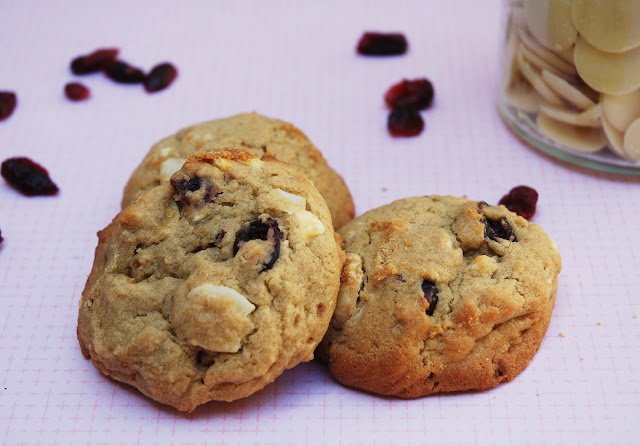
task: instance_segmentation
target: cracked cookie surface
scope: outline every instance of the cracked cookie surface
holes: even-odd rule
[[[332,216],[334,228],[338,228],[354,218],[354,207],[351,195],[342,177],[329,166],[321,153],[311,142],[304,133],[291,124],[280,120],[270,118],[254,113],[249,113],[201,123],[184,129],[162,140],[153,146],[140,165],[133,173],[125,188],[122,201],[123,208],[132,202],[145,191],[167,181],[171,175],[181,167],[185,159],[196,152],[214,150],[219,147],[234,147],[246,150],[259,157],[267,153],[294,166],[312,181],[325,200]]]
[[[346,259],[342,273],[337,305],[329,329],[317,351],[319,356],[326,360],[333,375],[342,384],[382,394],[411,398],[439,392],[490,388],[512,379],[527,366],[538,349],[549,323],[554,303],[561,260],[555,244],[540,228],[506,209],[455,197],[430,196],[402,199],[364,214],[341,228]]]
[[[195,154],[165,183],[146,193],[119,213],[108,227],[100,231],[93,267],[81,297],[78,321],[78,338],[84,355],[103,373],[132,385],[151,398],[187,412],[210,400],[230,401],[247,396],[269,384],[286,369],[309,360],[325,332],[334,309],[343,258],[326,204],[309,180],[292,167],[269,156],[260,159],[247,152],[234,149]]]

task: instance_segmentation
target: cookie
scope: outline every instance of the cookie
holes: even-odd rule
[[[335,305],[343,257],[326,204],[311,182],[294,168],[269,156],[259,159],[246,151],[227,149],[190,156],[182,168],[166,182],[148,192],[118,214],[109,226],[100,232],[93,267],[81,297],[77,333],[83,353],[103,373],[135,387],[153,399],[187,412],[210,400],[230,401],[250,395],[271,382],[286,369],[311,359],[328,326]]]
[[[540,227],[507,210],[504,206],[495,207],[462,198],[431,196],[402,199],[364,214],[343,227],[339,232],[344,239],[345,261],[336,309],[328,331],[318,350],[318,355],[327,360],[331,372],[340,383],[380,394],[411,398],[439,392],[485,389],[512,379],[527,366],[538,349],[549,323],[554,303],[561,260],[555,244]]]
[[[213,150],[220,146],[235,147],[246,150],[259,157],[267,153],[296,167],[311,180],[326,201],[332,217],[334,228],[338,228],[354,218],[354,207],[351,195],[342,177],[329,166],[321,153],[302,132],[291,124],[254,113],[249,113],[202,123],[186,128],[154,145],[139,166],[133,173],[125,188],[122,203],[123,208],[132,202],[145,191],[167,181],[172,174],[181,167],[186,157],[200,151]]]

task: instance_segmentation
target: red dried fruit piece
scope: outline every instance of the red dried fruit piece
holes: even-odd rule
[[[72,101],[82,101],[88,99],[90,95],[89,89],[83,85],[79,83],[69,83],[65,85],[65,93],[66,97]]]
[[[5,160],[0,167],[0,174],[7,182],[11,186],[25,195],[29,196],[44,195],[55,195],[59,190],[57,186],[52,182],[46,169],[37,163],[25,157],[17,157]]]
[[[107,64],[115,60],[120,49],[114,48],[102,48],[104,49],[99,49],[88,55],[84,56],[80,56],[72,60],[71,65],[71,70],[74,74],[79,75],[94,73],[102,70],[105,66]]]
[[[171,63],[163,63],[154,67],[145,79],[145,90],[150,93],[162,90],[168,87],[175,79],[178,73],[176,68]]]
[[[426,78],[411,80],[404,80],[392,86],[386,93],[384,98],[387,105],[392,109],[403,107],[412,108],[418,110],[427,109],[432,103],[434,95],[434,91],[432,83]]]
[[[15,93],[8,91],[0,91],[0,121],[8,118],[13,112],[17,104],[17,97]]]
[[[419,112],[414,109],[401,107],[393,110],[391,112],[388,119],[388,129],[391,135],[395,137],[407,137],[420,135],[424,128],[424,121]]]
[[[0,230],[0,245],[2,243],[4,239],[3,238]]]
[[[513,188],[508,194],[502,197],[499,203],[503,205],[511,211],[528,220],[535,214],[538,197],[538,194],[536,190],[527,186],[519,186]]]
[[[142,70],[132,66],[125,62],[117,60],[115,60],[106,64],[103,68],[103,72],[112,80],[118,83],[131,84],[143,83],[146,77]]]
[[[365,32],[360,39],[358,43],[357,50],[358,53],[363,55],[382,56],[397,55],[404,54],[407,50],[407,41],[404,35],[400,33],[389,33]]]

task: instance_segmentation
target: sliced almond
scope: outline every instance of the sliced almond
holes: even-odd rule
[[[604,52],[594,47],[580,36],[575,44],[575,63],[579,74],[586,83],[595,90],[605,94],[620,95],[629,93],[640,88],[640,47],[621,53],[610,53]]]
[[[540,133],[560,144],[578,151],[589,153],[597,152],[607,145],[607,140],[602,129],[587,127],[578,127],[563,123],[555,120],[540,112],[537,118],[537,123]]]
[[[575,41],[577,36],[577,30],[573,22],[572,15],[571,0],[524,0],[523,3],[526,15],[526,21],[531,32],[541,44],[550,49],[555,51],[559,51],[571,47]]]
[[[595,105],[593,101],[573,85],[568,82],[564,79],[547,70],[542,70],[542,78],[557,95],[564,99],[572,105],[581,110],[587,109]]]
[[[518,31],[518,36],[523,45],[525,46],[534,53],[561,72],[571,75],[575,75],[577,73],[573,63],[567,62],[566,60],[550,50],[541,45],[536,39],[523,28],[519,28]]]
[[[640,45],[640,2],[636,0],[574,0],[572,7],[573,22],[584,39],[597,49],[608,52],[620,52],[627,51]]]
[[[550,104],[558,106],[562,106],[563,102],[545,83],[539,73],[535,71],[531,65],[526,61],[520,52],[517,56],[517,61],[520,71],[523,76],[540,95],[545,100]]]
[[[640,162],[640,118],[638,118],[629,126],[625,133],[624,138],[624,150],[627,155],[632,161],[636,162]]]
[[[640,116],[640,88],[624,95],[612,95],[604,94],[602,98],[603,110],[609,121],[618,131],[625,132],[629,125]]]
[[[524,56],[525,60],[532,64],[536,69],[543,71],[548,71],[553,72],[557,76],[563,76],[570,77],[570,76],[558,70],[552,65],[530,50],[525,46],[521,45],[519,49]]]
[[[578,113],[562,108],[557,108],[542,104],[540,107],[540,113],[544,114],[549,117],[557,121],[574,126],[585,127],[592,127],[596,128],[601,127],[602,106],[599,104],[595,105],[584,111]]]
[[[622,158],[627,159],[629,158],[624,149],[624,133],[615,128],[609,121],[603,113],[602,119],[602,123],[603,129],[607,138],[609,142],[608,147],[615,153]]]

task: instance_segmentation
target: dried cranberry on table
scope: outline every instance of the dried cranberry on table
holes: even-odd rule
[[[535,214],[538,197],[538,194],[536,190],[527,186],[516,186],[508,194],[502,197],[499,203],[511,211],[528,220]]]
[[[125,62],[119,60],[115,60],[108,63],[103,67],[103,71],[108,78],[118,83],[133,84],[143,83],[145,81],[146,77],[143,71]]]
[[[17,104],[17,97],[14,92],[6,91],[0,91],[0,121],[8,118],[13,112]]]
[[[74,102],[81,101],[88,99],[90,95],[89,89],[82,84],[74,82],[65,85],[65,94],[67,98]]]
[[[432,103],[434,95],[434,91],[432,83],[426,78],[411,80],[404,80],[396,84],[389,88],[384,97],[386,103],[389,108],[394,109],[400,107],[412,108],[418,110],[428,109]]]
[[[168,87],[175,79],[178,73],[176,68],[171,63],[161,63],[153,68],[144,81],[146,91],[150,93],[162,90]]]
[[[395,137],[409,137],[418,135],[424,130],[424,121],[420,114],[417,110],[409,108],[400,107],[392,110],[389,116],[387,126],[391,135]]]
[[[55,195],[59,189],[50,178],[46,169],[37,163],[25,157],[16,157],[5,160],[0,167],[0,174],[10,186],[27,196],[48,195]]]
[[[407,41],[404,35],[400,33],[391,33],[365,32],[359,40],[357,48],[357,52],[362,55],[381,56],[400,55],[406,53],[408,46]]]
[[[0,232],[0,245],[2,243],[4,239],[3,238],[1,233],[1,229]]]
[[[71,70],[74,74],[79,75],[94,73],[100,71],[109,63],[115,60],[120,49],[114,48],[101,48],[88,55],[76,57],[71,63]]]

